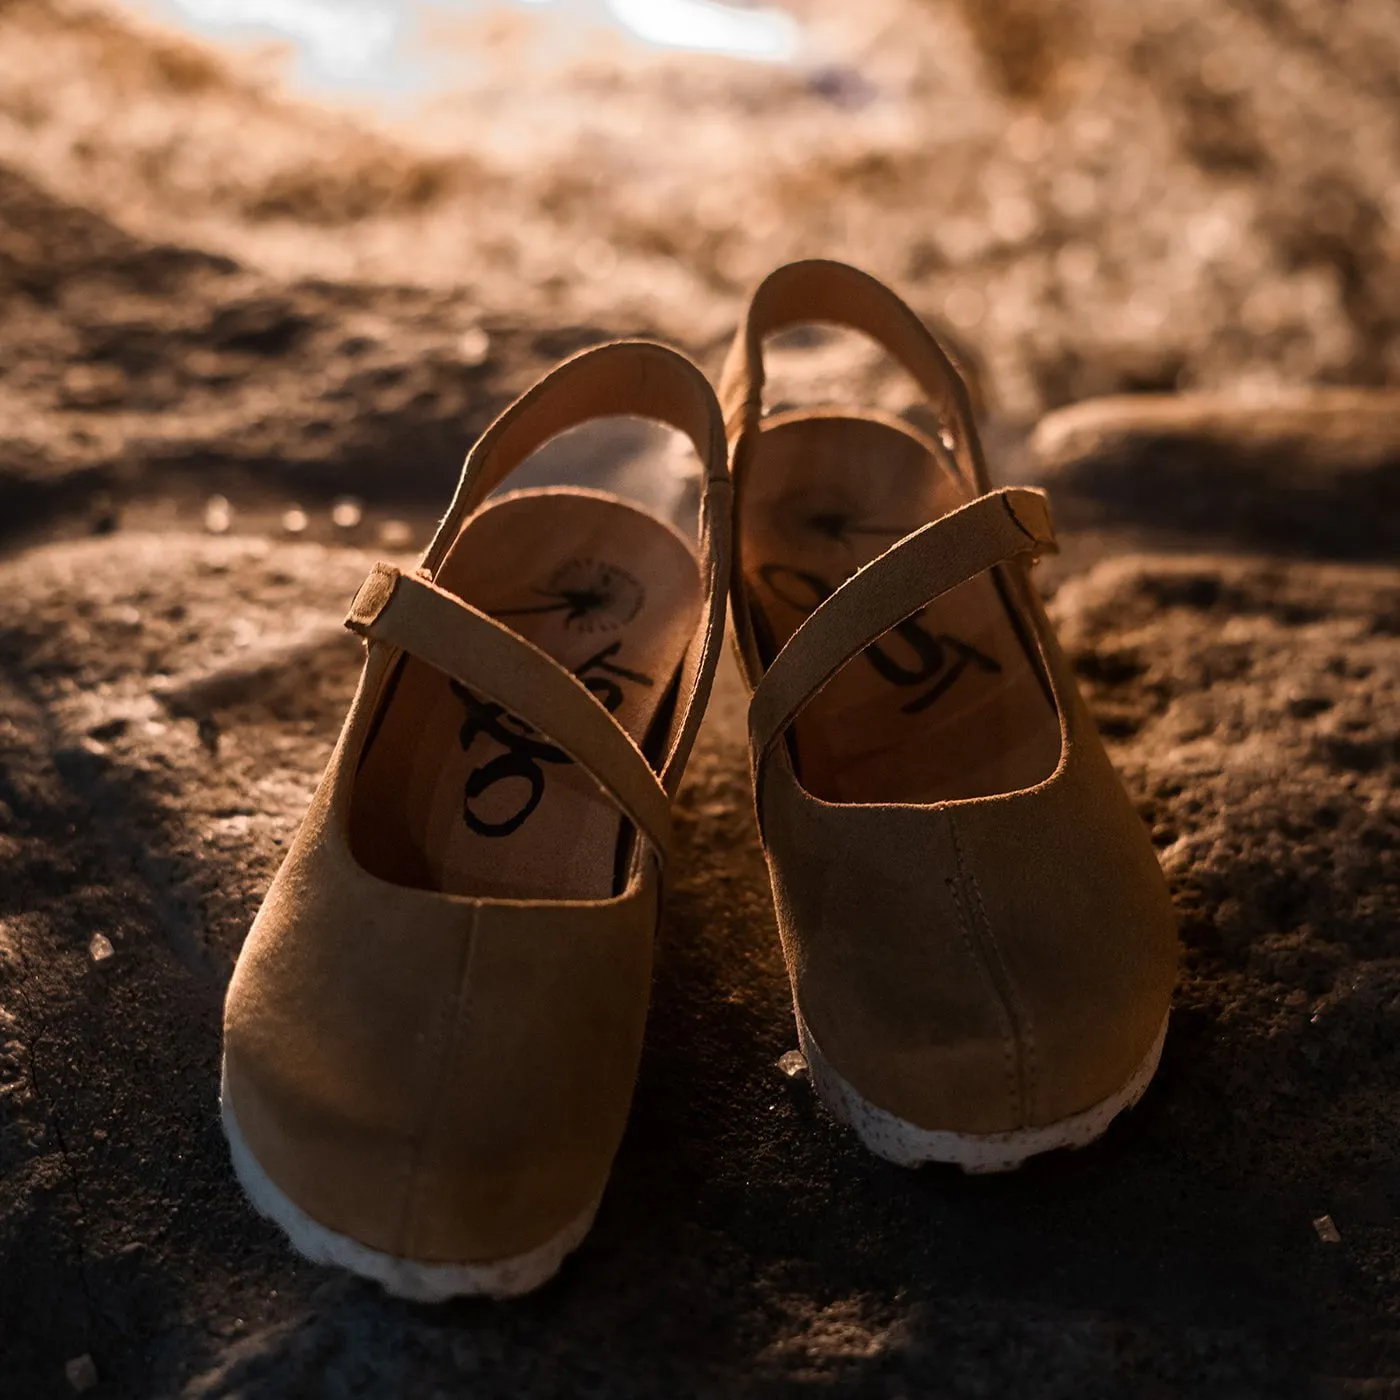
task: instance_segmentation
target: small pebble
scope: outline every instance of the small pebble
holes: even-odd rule
[[[89,528],[93,534],[103,535],[111,533],[119,527],[120,520],[119,509],[109,493],[101,492],[92,497],[88,511]]]
[[[363,511],[361,503],[353,498],[345,497],[334,502],[331,511],[331,522],[338,528],[347,530],[356,527],[362,519]]]
[[[802,1053],[796,1048],[783,1054],[776,1062],[777,1066],[786,1077],[793,1078],[807,1070],[807,1063]]]
[[[233,513],[231,505],[227,498],[221,495],[215,495],[210,497],[206,503],[204,514],[204,527],[208,532],[216,534],[227,533],[231,526]]]
[[[458,356],[463,363],[473,367],[481,365],[488,359],[490,351],[490,336],[482,327],[472,327],[462,334],[458,343]]]
[[[298,506],[294,506],[283,512],[281,519],[281,527],[285,533],[296,535],[304,532],[308,527],[309,519],[305,511]]]
[[[1340,1234],[1330,1214],[1325,1214],[1311,1221],[1320,1240],[1325,1243],[1340,1243]]]
[[[94,933],[91,938],[88,947],[89,955],[94,964],[102,964],[114,956],[115,949],[111,941],[104,935],[100,933]]]
[[[388,549],[401,550],[411,548],[413,541],[413,531],[408,523],[400,520],[392,519],[381,522],[378,531],[379,544]]]
[[[853,110],[866,107],[879,96],[879,88],[856,69],[847,65],[831,64],[814,69],[808,76],[808,86],[811,91],[836,106]]]
[[[67,1361],[64,1368],[67,1381],[74,1392],[81,1394],[95,1388],[98,1383],[98,1374],[93,1360],[88,1353]]]

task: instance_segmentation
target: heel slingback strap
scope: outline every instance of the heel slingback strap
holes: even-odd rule
[[[911,533],[852,575],[797,626],[754,689],[748,720],[755,767],[810,700],[847,663],[880,637],[947,591],[994,566],[1020,556],[1052,552],[1056,547],[1047,498],[1042,491],[1029,488],[1004,488],[984,495]]]
[[[913,311],[895,293],[874,278],[846,264],[827,260],[808,260],[787,264],[770,275],[754,292],[723,369],[720,382],[720,400],[737,457],[747,437],[757,430],[761,415],[764,372],[762,348],[765,337],[798,324],[827,323],[854,328],[877,342],[905,367],[928,396],[949,435],[954,463],[970,490],[980,495],[990,489],[967,386],[946,352]]]
[[[351,630],[420,659],[529,724],[585,768],[646,837],[661,864],[668,857],[671,843],[671,805],[658,777],[627,732],[587,688],[554,659],[504,625],[418,575],[407,575],[381,562],[374,567],[354,598],[345,623]]]
[[[684,356],[662,345],[643,341],[620,341],[587,350],[560,365],[502,413],[468,454],[454,499],[421,561],[420,572],[432,579],[469,517],[521,462],[544,443],[575,426],[600,417],[628,415],[663,422],[687,435],[696,450],[703,475],[699,513],[699,553],[706,612],[682,663],[677,694],[677,723],[660,766],[661,784],[673,794],[680,780],[705,707],[696,700],[708,693],[723,638],[730,554],[732,500],[724,424],[714,392],[700,370]]]

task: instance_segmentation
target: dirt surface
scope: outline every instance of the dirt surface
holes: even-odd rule
[[[802,9],[821,52],[790,70],[591,56],[546,80],[500,66],[422,129],[310,107],[187,46],[81,3],[16,0],[0,7],[0,885],[0,1395],[161,1397],[1348,1396],[1400,1395],[1400,797],[1400,414],[1396,414],[1400,23],[1387,2],[905,3]],[[680,804],[681,841],[636,1109],[596,1230],[553,1285],[520,1303],[417,1308],[295,1259],[237,1193],[217,1123],[218,1006],[238,945],[326,758],[354,682],[357,652],[337,622],[375,556],[408,557],[445,501],[463,449],[496,408],[563,353],[616,333],[661,332],[713,365],[744,280],[800,250],[845,254],[901,282],[924,313],[945,317],[981,363],[999,476],[1049,483],[1067,547],[1042,573],[1091,702],[1167,868],[1182,919],[1184,974],[1159,1079],[1103,1143],[996,1179],[898,1170],[865,1155],[774,1062],[795,1043],[764,868],[750,822],[740,685],[727,661]],[[778,355],[779,394],[858,390],[900,408],[909,390],[874,359],[828,336],[806,336]],[[1071,407],[1028,430],[1042,412],[1094,394],[1147,388],[1212,392]],[[501,135],[533,103],[528,159]],[[518,57],[521,30],[490,38]]]

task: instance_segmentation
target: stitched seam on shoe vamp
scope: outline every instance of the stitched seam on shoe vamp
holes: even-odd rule
[[[1003,1066],[1008,1097],[1014,1113],[1019,1113],[1018,1092],[1014,1035],[1007,1010],[1001,1002],[997,989],[992,981],[972,935],[958,879],[950,878],[946,882],[953,899],[960,933],[970,958],[978,970],[986,987],[996,1002],[999,1015],[1004,1025],[1002,1040]]]
[[[999,943],[992,931],[979,883],[974,872],[969,869],[967,873],[981,919],[987,945],[995,957],[1000,970],[1022,1051],[1019,1061],[1023,1075],[1023,1104],[1029,1122],[1034,1122],[1038,1096],[1038,1074],[1036,1044],[1031,1021]]]
[[[1018,1085],[1015,1058],[1015,1046],[1010,1019],[1005,1007],[1001,1005],[997,989],[991,979],[972,936],[958,880],[950,878],[946,881],[953,898],[961,935],[970,957],[982,975],[984,983],[998,1002],[998,1010],[1005,1026],[1005,1030],[1002,1039],[1004,1073],[1007,1081],[1007,1092],[1013,1106],[1013,1111],[1018,1111]]]
[[[954,851],[958,879],[948,882],[953,895],[965,944],[995,1002],[1004,1028],[1003,1053],[1009,1098],[1018,1121],[1025,1117],[1027,1108],[1020,1049],[1020,1038],[1015,1013],[1006,986],[997,978],[990,960],[995,948],[988,948],[990,929],[985,923],[985,910],[982,911],[983,925],[981,935],[975,937],[964,894],[968,884],[968,870],[954,820],[950,813],[948,823]],[[996,960],[1001,967],[999,953]]]
[[[448,1074],[458,1042],[476,948],[480,908],[473,905],[470,927],[459,957],[454,989],[444,1006],[434,1037],[436,1066],[431,1090],[425,1102],[411,1147],[404,1190],[404,1207],[398,1236],[400,1257],[409,1257],[421,1207],[425,1183],[424,1167],[429,1157],[429,1149],[437,1135],[435,1131]]]

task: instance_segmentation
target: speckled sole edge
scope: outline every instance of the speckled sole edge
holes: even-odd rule
[[[824,1060],[798,1008],[794,1008],[799,1039],[817,1093],[837,1120],[851,1127],[869,1150],[896,1165],[913,1168],[932,1162],[956,1165],[969,1175],[1015,1170],[1031,1157],[1058,1148],[1081,1148],[1101,1136],[1118,1114],[1138,1103],[1157,1069],[1167,1029],[1166,1017],[1145,1059],[1119,1091],[1087,1109],[1048,1125],[989,1134],[970,1134],[921,1128],[866,1100]]]
[[[477,1296],[499,1299],[517,1297],[540,1287],[556,1274],[566,1256],[579,1245],[591,1227],[599,1204],[597,1200],[550,1240],[528,1252],[493,1263],[439,1264],[402,1258],[374,1250],[311,1219],[274,1184],[253,1155],[242,1134],[226,1094],[221,1092],[221,1118],[236,1176],[250,1202],[258,1212],[281,1228],[298,1254],[315,1263],[339,1267],[380,1284],[390,1294],[410,1301],[433,1303],[459,1296]]]

